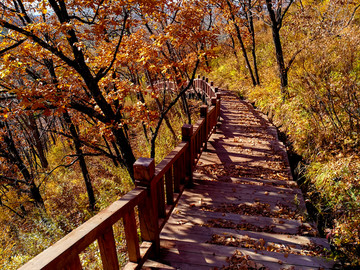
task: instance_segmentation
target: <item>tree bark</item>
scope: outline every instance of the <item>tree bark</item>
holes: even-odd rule
[[[276,57],[278,68],[279,75],[281,83],[281,91],[285,100],[289,95],[287,87],[288,87],[288,69],[285,65],[284,58],[281,41],[280,34],[280,30],[282,26],[282,21],[285,14],[288,10],[293,1],[290,0],[283,13],[281,15],[281,9],[277,10],[276,15],[271,0],[266,0],[266,4],[270,19],[271,26],[274,45],[275,47]]]
[[[40,133],[34,116],[33,115],[29,115],[28,120],[29,118],[29,126],[31,129],[31,133],[32,133],[35,144],[35,148],[37,149],[37,153],[42,167],[45,168],[49,167],[48,166],[48,162],[45,154],[44,143],[41,139]]]
[[[89,208],[94,211],[96,202],[95,198],[93,188],[89,174],[84,156],[83,154],[82,147],[78,133],[74,125],[68,112],[66,110],[63,114],[64,119],[68,126],[73,140],[76,152],[76,154],[79,160],[79,163],[82,173],[86,187],[87,192],[89,201]]]
[[[233,21],[236,32],[236,35],[238,40],[240,44],[241,49],[243,54],[244,60],[245,58],[246,65],[250,74],[251,79],[254,86],[258,85],[257,84],[252,67],[250,63],[244,43],[242,37],[239,25],[236,22],[235,15],[233,14],[233,10],[230,2],[228,1],[227,0],[227,5],[228,5],[231,16],[231,20]]]
[[[16,165],[23,177],[30,191],[31,197],[34,201],[36,206],[45,209],[45,207],[44,202],[39,190],[38,186],[35,184],[34,179],[32,175],[23,161],[17,149],[14,141],[12,135],[11,131],[7,123],[1,123],[2,126],[6,128],[7,134],[8,135],[4,135],[4,141],[6,144],[8,152],[7,159],[11,162]]]
[[[287,68],[286,70],[283,53],[280,36],[279,30],[276,26],[272,26],[272,30],[273,40],[275,48],[276,53],[276,57],[278,68],[279,75],[281,83],[281,90],[283,94],[287,95],[288,79]]]
[[[248,0],[248,12],[247,12],[249,27],[249,31],[251,35],[252,41],[252,45],[251,49],[252,53],[254,70],[256,82],[257,85],[260,85],[260,82],[258,70],[256,52],[256,47],[255,32],[253,18],[253,13],[251,9],[251,0]]]

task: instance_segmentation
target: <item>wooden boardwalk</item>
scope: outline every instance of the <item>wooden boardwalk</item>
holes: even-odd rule
[[[222,92],[222,119],[221,124],[208,143],[207,151],[203,152],[194,175],[194,187],[185,190],[179,202],[161,233],[161,257],[154,261],[148,261],[143,268],[184,269],[219,269],[237,264],[239,268],[231,267],[226,269],[330,269],[335,262],[324,258],[327,254],[326,249],[330,249],[326,239],[319,238],[315,226],[306,221],[307,217],[305,203],[300,190],[292,178],[285,149],[282,143],[278,140],[276,130],[261,113],[253,109],[251,105],[238,99],[232,92]]]

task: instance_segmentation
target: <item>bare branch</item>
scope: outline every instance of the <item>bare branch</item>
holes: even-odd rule
[[[360,4],[356,6],[353,11],[351,15],[349,20],[348,21],[345,27],[349,26],[355,15],[356,11],[360,8]]]
[[[127,20],[129,16],[129,14],[124,9],[124,14],[125,12],[124,18],[122,30],[114,53],[113,58],[110,64],[106,69],[102,68],[100,69],[95,78],[96,81],[99,81],[110,71],[114,64],[122,41],[123,36],[124,36],[126,25]]]
[[[26,39],[23,39],[14,44],[4,49],[0,50],[0,56],[1,56],[6,53],[6,52],[15,48],[22,44],[25,40],[26,42]]]
[[[64,168],[68,168],[75,164],[79,159],[79,157],[77,157],[77,158],[73,160],[73,161],[68,164],[61,164],[57,166],[48,173],[47,174],[43,179],[38,186],[39,189],[40,187],[45,181],[53,172],[59,168],[64,167]]]
[[[2,19],[0,19],[0,25],[4,27],[15,31],[31,39],[36,43],[45,49],[57,56],[65,62],[70,66],[75,68],[76,67],[76,63],[72,60],[63,54],[61,51],[54,47],[50,45],[46,42],[34,34],[15,25],[11,24],[6,21]]]

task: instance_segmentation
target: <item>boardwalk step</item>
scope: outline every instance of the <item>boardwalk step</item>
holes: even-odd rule
[[[285,205],[292,209],[297,210],[301,210],[302,213],[305,209],[305,203],[301,195],[293,191],[285,191],[281,189],[277,190],[271,189],[273,190],[268,189],[258,190],[250,188],[249,189],[243,188],[226,189],[204,188],[197,187],[197,188],[187,190],[181,198],[184,202],[189,204],[194,203],[197,205],[200,200],[204,203],[222,204],[229,203],[233,204],[261,202],[269,204],[273,208],[280,204]]]
[[[231,247],[227,246],[220,246],[204,243],[190,243],[185,241],[175,240],[162,240],[161,244],[166,260],[171,261],[171,265],[179,269],[209,269],[220,268],[226,265],[226,260],[229,258],[238,250],[249,257],[249,259],[262,264],[272,270],[285,269],[292,267],[299,269],[331,269],[334,263],[322,258],[290,254],[286,255],[279,253],[267,251],[260,251],[258,252],[244,248]]]
[[[216,224],[219,226],[223,224],[228,227],[234,228],[235,226],[239,226],[243,224],[249,224],[259,229],[257,230],[270,231],[276,233],[298,234],[311,235],[317,235],[317,231],[312,223],[304,223],[298,220],[291,220],[280,218],[275,218],[259,216],[237,215],[239,214],[227,213],[211,212],[199,210],[194,207],[189,207],[185,205],[179,205],[174,212],[168,222],[168,226],[172,225],[195,224],[193,225]]]
[[[242,184],[247,184],[263,186],[271,186],[290,187],[297,188],[297,183],[293,181],[287,180],[270,179],[266,178],[260,178],[238,177],[221,176],[213,175],[205,175],[198,172],[195,172],[193,177],[195,181],[203,181],[216,182],[214,183],[221,182],[227,183]]]
[[[147,260],[144,264],[142,268],[142,270],[150,270],[154,269],[159,270],[175,270],[178,269],[172,266],[167,265],[163,263],[154,261],[152,260]]]
[[[201,180],[197,180],[191,189],[199,189],[214,190],[226,192],[233,192],[246,191],[250,189],[255,191],[259,191],[278,192],[279,194],[283,193],[290,194],[297,194],[302,195],[301,190],[298,188],[291,187],[286,186],[272,185],[272,183],[268,183],[269,180],[265,180],[245,179],[239,178],[236,183],[228,182],[224,182]],[[284,180],[279,182],[283,184],[290,183],[296,186],[296,182],[290,181],[285,182]],[[255,182],[256,184],[252,183]]]
[[[161,239],[172,240],[181,239],[182,241],[204,243],[211,242],[213,234],[214,235],[237,239],[243,241],[245,245],[255,241],[263,240],[260,246],[266,248],[269,244],[271,248],[281,244],[286,254],[286,247],[295,252],[297,251],[306,253],[306,251],[310,251],[316,248],[320,251],[326,250],[330,250],[330,245],[326,239],[317,237],[308,237],[296,235],[283,234],[279,234],[241,230],[207,227],[195,225],[189,225],[185,224],[177,227],[175,231],[173,226],[166,227],[161,233]],[[231,243],[231,239],[229,242],[223,242],[227,245],[236,245]]]

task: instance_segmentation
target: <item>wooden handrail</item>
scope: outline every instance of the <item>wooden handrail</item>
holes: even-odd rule
[[[113,227],[116,222],[123,221],[129,261],[124,269],[140,269],[148,257],[158,255],[160,247],[159,235],[171,214],[185,187],[192,185],[192,179],[193,171],[202,152],[206,148],[206,144],[211,134],[215,130],[220,114],[220,95],[211,81],[209,85],[208,80],[199,76],[193,84],[196,91],[201,91],[211,102],[211,106],[203,105],[201,109],[201,118],[193,125],[184,124],[182,128],[182,142],[155,167],[154,160],[147,158],[140,158],[134,164],[134,172],[136,188],[129,192],[54,244],[18,269],[24,270],[35,269],[82,269],[79,254],[95,241],[98,241],[103,269],[119,269]],[[157,85],[161,86],[174,87],[172,82],[162,82]],[[138,229],[140,229],[141,243],[139,240]]]

